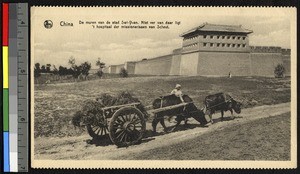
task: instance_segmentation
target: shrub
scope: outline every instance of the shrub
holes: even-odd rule
[[[278,64],[275,68],[274,73],[276,78],[280,78],[284,77],[285,69],[283,65],[284,64]]]
[[[124,78],[128,77],[128,73],[126,69],[125,68],[121,68],[119,75]]]

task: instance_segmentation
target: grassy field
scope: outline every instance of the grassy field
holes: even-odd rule
[[[290,125],[291,127],[290,113],[285,113],[285,114],[268,118],[259,119],[249,123],[246,123],[241,126],[240,124],[210,133],[207,133],[194,139],[165,147],[150,150],[134,155],[123,157],[127,159],[159,160],[187,160],[191,159],[196,160],[270,160],[274,161],[279,160],[290,160],[290,142],[291,138]]]
[[[230,79],[223,77],[198,77],[166,76],[154,76],[150,77],[138,77],[122,78],[104,79],[85,81],[74,83],[68,83],[41,85],[35,85],[34,97],[35,105],[34,118],[35,136],[72,136],[82,134],[84,130],[75,130],[69,123],[74,113],[80,109],[86,99],[94,99],[102,93],[108,93],[115,94],[121,91],[127,90],[140,99],[144,105],[151,105],[152,101],[159,96],[167,94],[172,90],[177,83],[181,84],[183,92],[191,97],[200,109],[204,98],[209,94],[220,92],[224,92],[228,93],[233,97],[243,102],[245,108],[249,107],[274,104],[286,102],[290,102],[290,78],[279,79],[260,77],[234,77]]]

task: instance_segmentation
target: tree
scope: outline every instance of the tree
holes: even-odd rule
[[[70,75],[74,74],[73,73],[73,70],[70,68],[69,70],[67,67],[59,66],[58,72],[59,76]]]
[[[74,68],[76,66],[75,62],[75,58],[72,56],[71,56],[68,62],[71,66],[71,68]]]
[[[78,77],[81,73],[81,66],[74,65],[72,69],[71,67],[68,72],[72,74],[73,77],[77,79]]]
[[[284,77],[285,69],[283,65],[284,64],[278,64],[275,68],[274,73],[276,78],[280,78]]]
[[[71,67],[72,68],[68,69],[67,74],[73,74],[71,75],[75,78],[79,78],[78,77],[81,73],[81,67],[77,66],[76,63],[75,58],[72,56],[71,56],[68,62],[69,65],[70,63]]]
[[[121,69],[119,73],[120,76],[124,78],[128,77],[128,73],[126,69],[125,68],[121,68]]]
[[[101,62],[101,58],[97,58],[99,59],[96,61],[96,66],[100,67],[99,68],[99,70],[97,72],[98,77],[100,77],[101,78],[103,74],[103,68],[105,68],[105,63],[103,62]]]
[[[86,76],[83,78],[87,79],[86,78],[89,74],[89,72],[91,68],[91,63],[87,62],[85,62],[78,66],[77,64],[76,66],[76,62],[74,57],[73,56],[71,57],[70,58],[68,62],[71,66],[71,68],[69,69],[67,69],[67,73],[65,74],[72,74],[72,76],[76,79],[81,75]]]
[[[66,67],[60,66],[59,66],[58,72],[59,76],[62,76],[66,74],[65,71],[66,73],[65,68]]]
[[[36,63],[34,69],[34,77],[36,78],[40,76],[41,74],[40,64],[38,63]]]
[[[46,64],[46,72],[49,73],[51,72],[51,64]]]
[[[41,67],[41,71],[42,73],[46,73],[46,69],[45,65],[42,65]]]
[[[57,75],[58,73],[58,71],[55,65],[53,65],[53,74]]]
[[[89,75],[89,71],[91,68],[91,63],[87,62],[82,63],[79,67],[80,67],[81,74],[82,73],[85,77]]]

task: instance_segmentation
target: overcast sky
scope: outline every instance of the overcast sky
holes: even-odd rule
[[[120,64],[126,61],[133,61],[165,55],[171,53],[173,49],[180,48],[182,44],[182,39],[179,35],[192,28],[200,25],[205,22],[216,24],[235,25],[242,25],[243,28],[253,30],[253,33],[249,35],[250,45],[257,46],[279,46],[285,48],[290,48],[291,46],[291,27],[294,18],[294,11],[287,8],[266,8],[262,9],[258,8],[175,8],[123,8],[119,7],[93,8],[64,8],[34,7],[31,12],[32,44],[32,54],[34,61],[43,64],[49,63],[57,66],[61,65],[68,66],[68,60],[72,55],[78,64],[87,61],[92,62],[93,68],[98,57],[108,65],[115,64]],[[90,25],[79,25],[79,20],[84,21],[142,21],[180,21],[180,25],[171,25],[169,29],[95,29]],[[51,20],[54,26],[50,29],[44,28],[44,20]],[[73,23],[74,27],[60,26],[61,21]]]

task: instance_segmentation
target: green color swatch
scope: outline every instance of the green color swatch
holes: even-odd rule
[[[9,90],[6,88],[4,88],[3,91],[3,131],[8,131],[9,129]]]

